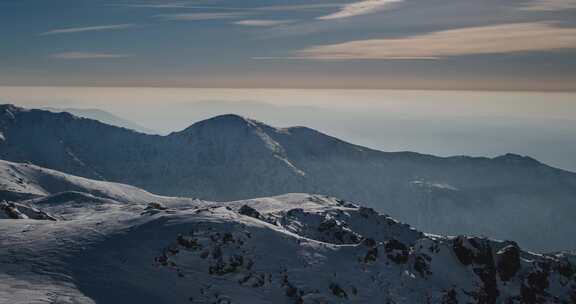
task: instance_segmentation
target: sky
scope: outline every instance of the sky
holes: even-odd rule
[[[193,1],[111,0],[0,0],[0,86],[118,86],[220,88],[314,88],[491,90],[576,91],[576,0],[290,0],[197,0]]]

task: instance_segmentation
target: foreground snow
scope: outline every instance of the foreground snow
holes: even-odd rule
[[[37,183],[12,188],[21,194],[29,191],[34,195],[5,205],[25,216],[0,216],[0,303],[347,303],[573,303],[576,299],[576,282],[574,256],[568,254],[540,255],[520,250],[515,243],[462,236],[447,237],[424,234],[373,210],[334,198],[307,194],[289,194],[281,196],[223,203],[161,197],[124,185],[95,182],[58,173],[75,192],[50,192],[44,180],[37,179]],[[17,172],[31,179],[43,171],[36,167],[29,167],[35,173]],[[80,184],[85,192],[77,191]]]

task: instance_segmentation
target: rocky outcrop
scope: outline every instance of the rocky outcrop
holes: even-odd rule
[[[504,247],[498,251],[496,256],[497,262],[497,269],[500,277],[502,281],[508,281],[515,276],[521,267],[520,256],[520,251],[519,247],[515,244]]]
[[[391,239],[393,240],[386,241],[384,245],[385,250],[387,254],[387,257],[393,261],[398,264],[404,264],[408,261],[409,255],[409,249],[406,245],[401,242],[397,240]]]
[[[258,211],[251,207],[247,205],[241,205],[243,206],[239,209],[238,213],[246,216],[253,217],[253,218],[263,220],[263,217]]]
[[[42,220],[57,221],[57,219],[47,213],[35,208],[17,203],[2,201],[0,204],[0,213],[3,213],[4,218],[15,219],[27,219]],[[2,217],[0,215],[0,220]]]

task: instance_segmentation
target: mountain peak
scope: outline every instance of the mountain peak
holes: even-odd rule
[[[206,128],[210,129],[214,128],[221,129],[227,129],[232,128],[236,129],[245,128],[255,127],[259,125],[265,125],[262,123],[254,120],[235,114],[223,114],[197,122],[182,131],[175,133],[187,133],[193,130],[196,130],[200,128]]]
[[[224,114],[216,116],[202,121],[200,122],[210,122],[215,123],[213,122],[222,123],[247,123],[251,121],[251,120],[243,116],[236,114]]]
[[[512,153],[509,153],[493,158],[495,160],[504,162],[509,163],[521,164],[532,165],[536,165],[541,164],[539,161],[531,157]]]

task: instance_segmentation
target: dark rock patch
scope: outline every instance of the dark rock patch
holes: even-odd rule
[[[335,283],[331,283],[329,286],[329,288],[334,295],[340,298],[348,299],[348,295],[345,290]]]
[[[408,261],[409,255],[409,251],[407,246],[401,242],[397,240],[392,239],[385,242],[384,246],[387,254],[388,258],[398,264],[404,264]]]
[[[432,274],[429,263],[431,262],[432,258],[429,256],[425,254],[418,254],[415,258],[414,264],[414,268],[421,276],[425,277]]]
[[[515,276],[521,267],[520,260],[520,250],[516,244],[510,245],[503,248],[497,252],[497,267],[500,278],[504,281],[508,281]]]
[[[238,213],[243,215],[247,216],[261,220],[263,220],[263,216],[255,209],[247,205],[244,205],[239,209]]]

